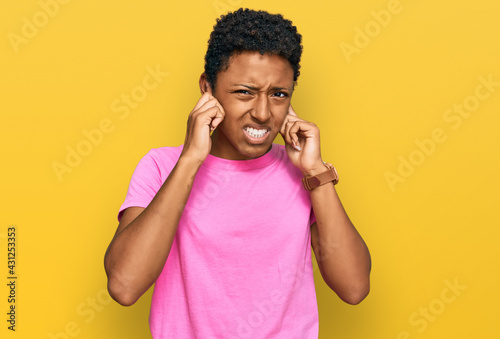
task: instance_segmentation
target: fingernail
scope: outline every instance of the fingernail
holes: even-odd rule
[[[295,145],[293,146],[296,150],[301,151],[301,147],[299,145]]]

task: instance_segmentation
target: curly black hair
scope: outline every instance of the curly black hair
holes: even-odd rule
[[[229,60],[232,55],[248,51],[258,51],[262,55],[266,53],[284,57],[289,61],[294,72],[294,85],[299,75],[300,61],[302,50],[301,41],[302,37],[290,20],[285,19],[281,14],[271,14],[267,12],[240,8],[236,11],[229,13],[218,18],[208,42],[208,48],[205,57],[205,72],[207,80],[211,87],[215,89],[218,72],[226,70],[229,66]]]

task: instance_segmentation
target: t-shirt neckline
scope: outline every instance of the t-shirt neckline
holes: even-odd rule
[[[268,152],[261,156],[253,159],[243,160],[233,160],[221,158],[210,154],[209,153],[203,164],[205,166],[219,168],[227,170],[249,170],[261,168],[266,166],[270,164],[278,159],[279,151],[279,145],[274,143],[273,143],[271,148]]]

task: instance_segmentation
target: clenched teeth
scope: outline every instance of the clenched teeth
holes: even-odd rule
[[[267,132],[267,129],[256,129],[249,127],[248,127],[244,130],[251,136],[257,138],[263,137]]]

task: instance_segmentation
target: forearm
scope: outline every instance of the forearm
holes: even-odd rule
[[[114,289],[115,293],[121,295],[126,304],[132,304],[156,281],[164,266],[171,248],[178,224],[191,191],[194,179],[201,163],[183,158],[181,157],[151,202],[139,215],[116,235],[109,246],[105,256],[105,268],[108,275],[110,290]]]
[[[310,194],[313,210],[317,221],[311,226],[311,241],[322,276],[328,286],[338,294],[340,298],[349,303],[358,303],[366,296],[369,290],[369,276],[371,268],[371,261],[369,252],[363,240],[349,219],[343,208],[332,181],[311,190]],[[286,143],[287,154],[291,162],[301,171],[303,176],[315,176],[326,171],[325,163],[322,161],[320,147],[320,135],[318,127],[313,123],[300,119],[290,105],[287,117],[280,132]]]
[[[371,268],[371,260],[367,246],[351,222],[342,205],[332,182],[313,189],[311,193],[311,199],[316,219],[317,228],[312,231],[316,233],[317,244],[315,252],[320,270],[324,280],[344,301],[354,304],[359,303],[367,294],[369,290],[369,276]]]

